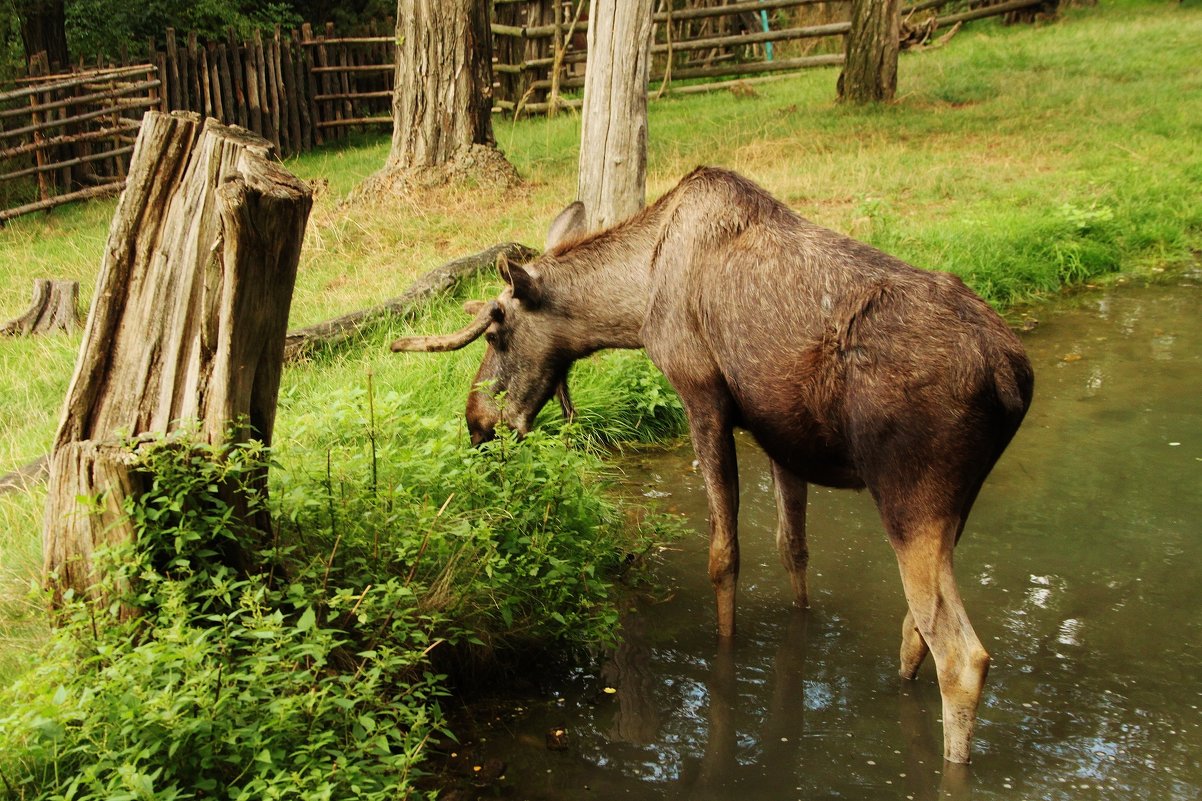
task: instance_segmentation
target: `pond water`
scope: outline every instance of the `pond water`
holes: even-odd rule
[[[993,661],[982,705],[970,767],[943,763],[938,691],[930,658],[914,683],[896,675],[903,598],[894,559],[868,494],[810,488],[811,610],[803,613],[789,608],[787,579],[775,553],[773,496],[766,462],[750,441],[740,441],[742,570],[737,644],[727,652],[719,649],[706,570],[705,497],[690,449],[633,460],[626,471],[643,492],[688,521],[692,533],[667,554],[660,572],[667,591],[626,614],[624,645],[602,664],[540,675],[539,690],[484,728],[475,758],[505,761],[505,779],[493,790],[504,797],[536,799],[897,799],[1202,799],[1202,288],[1186,279],[1171,286],[1106,290],[1039,311],[1044,322],[1025,339],[1037,375],[1035,402],[1019,434],[985,485],[956,554],[956,571],[969,613]]]

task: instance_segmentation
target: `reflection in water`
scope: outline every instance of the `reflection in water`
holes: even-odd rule
[[[679,511],[698,532],[665,559],[661,574],[673,590],[668,602],[642,602],[625,620],[626,642],[596,670],[579,668],[545,678],[545,698],[523,701],[525,713],[487,735],[486,749],[509,762],[507,795],[516,798],[742,799],[836,798],[961,799],[1202,799],[1202,558],[1202,291],[1191,286],[1107,292],[1070,301],[1026,341],[1037,372],[1036,398],[1025,425],[985,486],[957,554],[957,573],[970,614],[993,658],[971,766],[948,766],[941,760],[940,700],[931,665],[913,683],[896,678],[898,625],[905,607],[897,571],[870,498],[856,493],[810,490],[811,611],[791,611],[786,577],[774,552],[774,505],[766,463],[750,443],[740,442],[742,473],[740,635],[732,648],[720,648],[714,634],[712,597],[705,571],[705,500],[688,447],[629,467],[632,481],[665,509]],[[527,733],[565,724],[573,736],[570,750],[552,753]]]

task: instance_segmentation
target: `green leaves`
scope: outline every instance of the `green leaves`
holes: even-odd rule
[[[315,447],[283,454],[269,501],[260,488],[270,457],[260,445],[218,450],[177,440],[141,452],[147,492],[127,505],[136,541],[100,557],[109,595],[142,612],[136,621],[72,600],[39,666],[20,679],[0,703],[0,769],[19,799],[266,798],[378,799],[416,796],[424,745],[433,734],[447,735],[439,703],[446,678],[435,669],[467,654],[475,663],[505,650],[588,647],[614,639],[617,625],[614,576],[649,544],[607,496],[607,476],[597,456],[570,446],[574,431],[536,431],[521,442],[506,433],[479,451],[466,448],[459,421],[426,417],[396,393],[373,399],[356,390],[343,395],[294,427]],[[633,368],[648,390],[645,414],[661,414],[676,398],[642,365]],[[243,522],[266,511],[277,524],[270,543]]]

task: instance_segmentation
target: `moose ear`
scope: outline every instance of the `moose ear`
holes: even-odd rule
[[[532,309],[538,307],[543,299],[542,280],[538,275],[521,266],[514,265],[509,267],[505,274],[506,281],[512,287],[512,296],[523,303],[527,307]]]
[[[549,250],[564,242],[581,236],[587,232],[587,216],[584,204],[580,201],[575,201],[564,209],[551,224],[548,232],[544,249]]]

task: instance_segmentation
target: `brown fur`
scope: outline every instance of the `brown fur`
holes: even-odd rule
[[[778,541],[799,604],[806,605],[805,484],[870,489],[897,555],[910,611],[904,625],[901,672],[911,679],[929,648],[936,658],[944,701],[945,757],[967,762],[972,726],[989,659],[968,622],[951,573],[951,552],[980,486],[1019,426],[1032,397],[1033,375],[1020,341],[998,316],[955,276],[917,269],[878,250],[803,219],[753,183],[730,171],[700,167],[650,207],[608,231],[582,236],[571,206],[557,222],[546,254],[530,266],[509,269],[509,288],[496,300],[503,312],[488,329],[490,346],[480,369],[467,411],[474,443],[490,437],[500,417],[523,433],[576,359],[606,347],[643,347],[681,395],[710,500],[710,573],[717,593],[719,634],[732,636],[739,554],[736,529],[738,485],[732,430],[741,426],[752,433],[773,462],[780,521]],[[490,397],[501,390],[507,394],[503,410]]]

